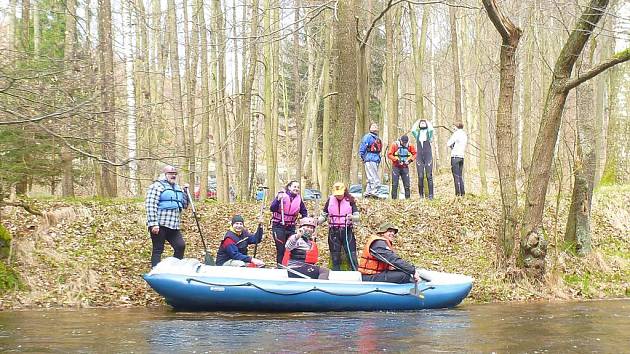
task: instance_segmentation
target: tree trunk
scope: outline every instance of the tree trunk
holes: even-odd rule
[[[594,123],[593,96],[593,84],[590,80],[577,87],[577,145],[574,163],[574,180],[573,191],[564,240],[567,244],[571,245],[575,252],[582,255],[590,253],[591,249],[590,215],[596,167],[595,162],[597,160]],[[585,47],[586,54],[579,66],[579,73],[589,70],[592,64],[594,48],[591,40]]]
[[[39,2],[35,1],[33,5],[33,53],[35,58],[38,58],[40,54],[41,44],[40,14]],[[76,3],[75,6],[76,8]]]
[[[76,0],[67,0],[66,3],[65,22],[64,47],[64,63],[66,74],[70,77],[73,72],[76,44]],[[62,170],[62,197],[74,197],[74,183],[73,164],[74,155],[71,149],[64,144],[60,150]]]
[[[187,160],[186,169],[188,173],[188,183],[193,187],[196,182],[195,174],[196,168],[195,120],[196,104],[196,96],[198,53],[199,40],[198,35],[194,28],[194,22],[192,33],[189,29],[188,0],[183,0],[184,36],[186,63],[186,70],[185,74],[186,86],[186,103],[188,116],[186,120],[187,146]]]
[[[184,123],[182,97],[181,83],[179,65],[177,18],[175,4],[175,0],[168,0],[168,28],[167,32],[169,51],[169,58],[171,74],[171,89],[173,113],[174,119],[177,157],[176,161],[179,168],[186,166],[186,142],[184,132]]]
[[[571,73],[575,62],[580,55],[586,43],[603,14],[608,4],[608,0],[591,0],[589,5],[585,9],[559,54],[554,69],[554,75],[547,94],[539,131],[534,148],[532,161],[537,161],[532,166],[528,180],[525,213],[523,221],[521,251],[525,266],[531,275],[540,277],[544,274],[545,266],[546,242],[542,227],[542,219],[547,188],[549,181],[554,152],[550,147],[556,145],[562,114],[568,93],[571,89],[616,64],[630,59],[630,50],[621,53],[606,61],[599,64],[582,76],[571,79]]]
[[[277,113],[273,111],[275,98],[273,87],[274,83],[273,58],[273,54],[272,45],[273,41],[271,24],[272,20],[272,0],[265,0],[263,20],[263,29],[265,32],[265,39],[263,60],[264,66],[264,85],[263,89],[265,133],[265,154],[267,185],[271,191],[276,191],[276,169],[273,142],[274,136],[277,136],[277,130],[274,130],[274,120]]]
[[[479,168],[481,189],[481,193],[485,195],[488,193],[487,180],[487,167],[486,161],[487,147],[486,138],[488,133],[487,130],[487,119],[485,107],[485,91],[478,85],[478,101],[479,123],[479,137],[478,141],[479,145]]]
[[[210,110],[208,69],[209,65],[208,58],[208,50],[207,31],[204,8],[204,0],[196,0],[194,13],[196,14],[197,18],[196,22],[199,27],[200,43],[200,57],[201,61],[200,65],[201,77],[201,97],[202,107],[200,116],[201,122],[201,144],[200,157],[201,167],[200,176],[199,199],[204,200],[207,195],[207,190],[209,179],[208,173],[209,167],[209,156],[210,152],[209,147],[210,132],[209,128],[210,122]]]
[[[16,39],[16,30],[17,26],[16,13],[16,0],[9,0],[8,20],[7,29],[8,51],[9,58],[14,58],[16,53],[14,52],[17,50]]]
[[[387,122],[387,137],[383,136],[384,144],[388,144],[396,140],[398,135],[398,103],[397,99],[398,83],[394,78],[395,64],[395,30],[396,32],[395,14],[389,10],[384,19],[385,29],[386,48],[385,57],[385,78],[387,105],[387,112],[386,116]]]
[[[424,6],[423,8],[421,26],[421,32],[419,37],[417,31],[417,15],[414,8],[409,4],[410,17],[411,21],[411,37],[413,54],[414,74],[416,119],[425,119],[424,108],[423,77],[424,57],[425,53],[427,33],[429,18],[429,6]]]
[[[516,185],[516,169],[514,164],[513,139],[513,130],[514,118],[512,114],[516,69],[516,52],[521,34],[521,30],[513,24],[509,18],[505,17],[497,6],[494,0],[482,0],[490,19],[503,39],[500,52],[500,83],[496,122],[497,160],[499,174],[502,208],[502,217],[500,223],[497,248],[500,253],[499,258],[509,266],[513,265],[515,250],[515,239],[518,233],[518,203]]]
[[[532,111],[532,94],[533,72],[533,59],[534,53],[533,42],[533,34],[529,32],[527,40],[526,60],[523,81],[524,79],[523,112],[523,128],[521,154],[521,165],[525,176],[528,175],[531,162],[531,144],[533,132],[532,131],[533,120]]]
[[[293,114],[296,124],[296,154],[295,158],[296,180],[298,181],[302,181],[302,163],[303,157],[302,152],[303,130],[303,119],[301,107],[301,89],[299,72],[300,62],[300,54],[299,37],[301,0],[295,0],[294,23],[292,43],[293,51],[293,62],[292,79],[294,87],[293,90]],[[288,155],[286,158],[289,159]]]
[[[250,164],[250,144],[252,143],[250,139],[251,131],[251,105],[253,84],[256,72],[256,67],[258,59],[257,39],[258,33],[258,0],[253,0],[251,5],[252,13],[250,25],[249,44],[249,62],[247,66],[247,74],[243,79],[243,93],[241,102],[242,122],[242,140],[240,144],[242,160],[241,161],[241,179],[240,184],[241,190],[240,194],[241,198],[247,198],[249,195],[249,182],[250,178],[249,174]]]
[[[217,199],[223,201],[229,201],[229,193],[228,189],[229,183],[229,176],[227,156],[227,144],[225,143],[227,138],[227,124],[225,110],[225,35],[225,23],[220,0],[212,0],[214,46],[216,50],[217,69],[216,74],[217,81],[216,106],[218,135],[220,147],[216,156],[217,168]]]
[[[116,127],[115,104],[115,88],[113,58],[111,19],[111,4],[110,0],[99,0],[99,40],[100,48],[99,52],[100,56],[100,91],[102,115],[101,132],[102,139],[101,146],[101,156],[105,159],[111,161],[116,161]],[[117,181],[116,166],[103,164],[101,168],[102,197],[117,197]]]
[[[603,173],[600,182],[601,185],[611,185],[618,184],[620,180],[619,162],[621,161],[620,154],[620,144],[621,126],[619,103],[619,89],[623,72],[618,68],[614,68],[610,70],[608,80],[608,126],[606,134],[606,158]]]
[[[122,4],[123,14],[123,25],[124,31],[123,42],[125,62],[127,116],[127,155],[130,161],[129,165],[129,188],[131,195],[135,197],[137,192],[137,177],[138,167],[136,159],[137,150],[136,127],[136,103],[134,75],[134,45],[133,41],[134,35],[133,10],[130,3],[123,0]]]
[[[28,53],[30,52],[30,6],[30,0],[22,0],[22,11],[21,16],[22,22],[21,26],[22,30],[21,45],[23,52]]]
[[[354,135],[357,100],[356,92],[357,84],[357,71],[351,68],[357,68],[357,46],[354,13],[356,13],[357,0],[349,0],[338,3],[338,19],[333,26],[335,38],[335,50],[332,54],[333,58],[337,58],[334,69],[336,81],[336,89],[338,93],[335,99],[337,103],[337,110],[331,118],[331,129],[330,133],[331,151],[338,152],[330,156],[330,168],[327,181],[330,186],[336,181],[349,182],[350,166],[347,162],[352,160],[352,149],[346,147],[346,137]]]
[[[454,88],[455,122],[459,122],[464,123],[462,112],[462,95],[461,80],[459,58],[457,27],[456,17],[457,15],[457,8],[453,6],[449,6],[449,18],[451,39],[452,59],[452,65],[454,84]]]
[[[331,155],[331,121],[334,114],[332,105],[336,102],[333,96],[329,95],[335,90],[336,83],[334,79],[337,73],[335,67],[331,68],[331,52],[335,45],[335,38],[330,30],[326,30],[326,50],[322,69],[323,81],[323,90],[324,104],[322,123],[322,142],[321,159],[319,156],[318,149],[314,150],[314,155],[317,162],[314,166],[319,166],[315,175],[319,173],[318,181],[320,181],[319,187],[323,196],[328,196],[329,186],[333,184],[328,182],[328,177],[330,170],[330,162],[327,157]],[[330,77],[334,78],[331,84]]]

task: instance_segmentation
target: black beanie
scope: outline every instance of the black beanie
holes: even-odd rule
[[[231,223],[231,225],[233,225],[237,222],[245,223],[244,222],[244,218],[240,215],[236,215],[232,218]]]

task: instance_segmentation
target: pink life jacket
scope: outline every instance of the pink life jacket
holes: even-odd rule
[[[287,193],[281,202],[284,204],[284,216],[285,226],[290,226],[295,225],[296,218],[298,213],[299,213],[302,200],[298,193],[292,200]],[[282,217],[281,212],[273,212],[272,217],[273,223],[282,225]]]
[[[329,218],[328,222],[330,227],[343,227],[353,225],[351,220],[346,221],[346,215],[352,215],[352,207],[349,201],[345,198],[340,201],[334,196],[330,196],[328,202],[328,210],[327,210]]]

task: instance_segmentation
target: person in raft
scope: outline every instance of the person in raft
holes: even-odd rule
[[[362,281],[386,282],[403,284],[417,282],[421,279],[415,267],[415,266],[402,259],[394,252],[392,244],[398,232],[398,228],[391,223],[388,222],[381,224],[376,234],[372,236],[367,242],[359,261],[359,272],[362,272]]]
[[[281,265],[285,250],[285,244],[288,237],[296,232],[296,223],[298,214],[305,218],[308,214],[306,207],[299,193],[299,183],[293,180],[288,183],[283,190],[279,192],[272,202],[270,208],[272,212],[272,233],[277,253],[276,256],[276,262]]]
[[[337,182],[333,185],[332,194],[324,205],[323,211],[318,221],[321,225],[327,218],[329,224],[328,241],[332,265],[332,269],[336,271],[341,270],[342,259],[342,255],[346,253],[348,263],[353,270],[357,270],[358,263],[357,259],[356,240],[353,229],[353,223],[359,222],[360,216],[355,200],[349,193],[343,182]]]
[[[295,271],[314,279],[328,279],[329,269],[315,265],[318,261],[318,249],[314,234],[316,226],[316,222],[314,218],[310,217],[300,219],[300,226],[296,233],[288,238],[285,245],[285,254],[282,264],[287,266]],[[299,275],[289,271],[289,278],[295,278],[301,277]]]
[[[181,186],[177,183],[177,169],[170,165],[163,167],[163,174],[153,183],[149,187],[147,191],[145,203],[147,218],[147,225],[151,238],[152,243],[151,266],[155,267],[160,261],[167,240],[174,250],[173,256],[179,259],[183,259],[185,248],[185,242],[180,230],[180,220],[183,209],[187,208],[189,204],[187,193],[188,183]]]
[[[216,261],[216,266],[232,266],[241,267],[245,266],[258,267],[264,267],[264,262],[261,260],[248,255],[248,245],[260,243],[263,237],[262,216],[259,220],[258,227],[256,233],[250,233],[244,226],[244,221],[243,217],[239,215],[235,215],[231,221],[231,227],[226,233],[224,238],[220,244],[217,252]]]

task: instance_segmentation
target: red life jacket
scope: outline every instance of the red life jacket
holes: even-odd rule
[[[288,263],[289,259],[294,260],[301,261],[310,264],[316,264],[318,260],[318,248],[317,243],[311,240],[309,242],[311,249],[307,251],[302,250],[298,249],[294,249],[290,251],[286,248],[282,260],[282,264],[286,266]]]
[[[386,270],[393,270],[393,268],[388,264],[380,260],[372,255],[369,250],[372,243],[377,240],[382,240],[386,242],[387,246],[391,249],[393,249],[392,244],[389,240],[379,235],[373,235],[368,241],[365,245],[364,249],[359,261],[358,271],[365,275],[371,275],[375,274],[380,273]]]
[[[346,221],[346,215],[352,215],[352,207],[348,199],[344,198],[340,201],[334,196],[330,196],[328,202],[328,210],[327,210],[329,218],[328,217],[329,227],[343,227],[353,225],[351,220]]]
[[[295,225],[296,218],[298,213],[299,213],[302,200],[299,194],[298,194],[291,200],[287,192],[282,200],[284,211],[284,216],[285,226],[290,226]],[[278,212],[273,212],[272,217],[272,221],[277,224],[282,224],[282,216],[281,211]]]

